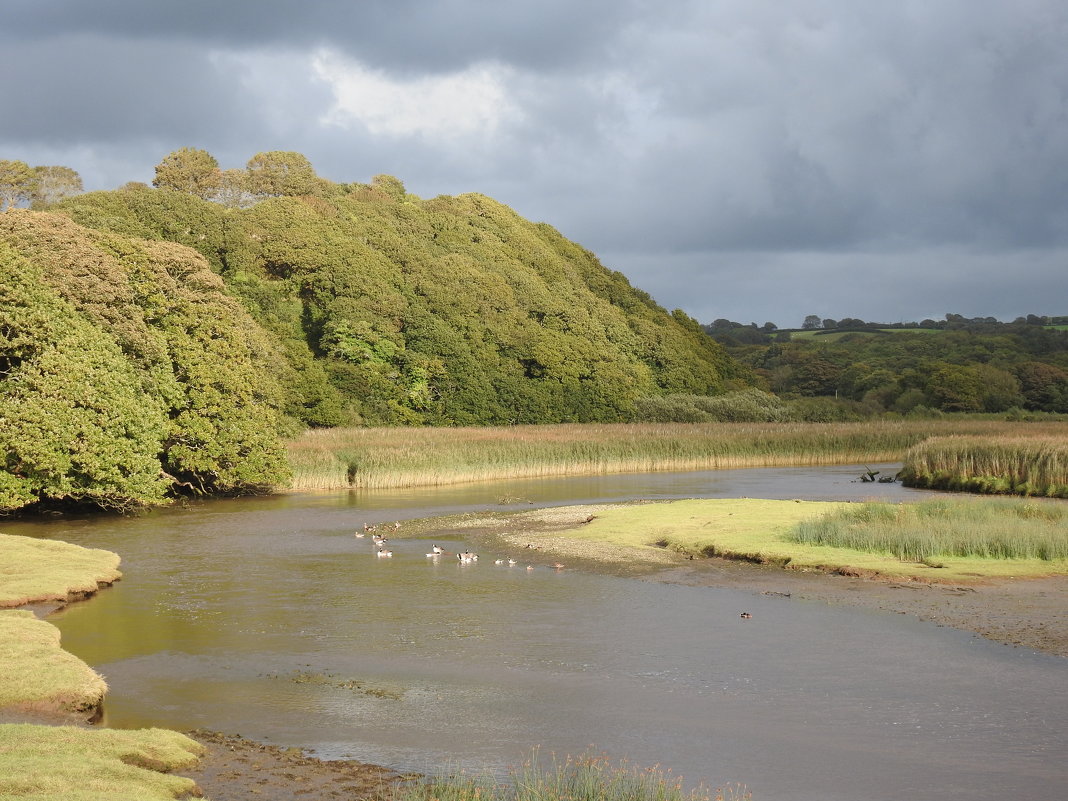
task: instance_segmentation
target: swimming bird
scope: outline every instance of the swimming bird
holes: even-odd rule
[[[496,565],[502,565],[506,562],[505,561],[504,559],[496,559],[494,563]]]
[[[517,563],[515,559],[509,558],[506,563],[510,566],[515,566]]]
[[[377,557],[392,557],[394,553],[390,550],[380,550],[376,552]]]
[[[557,570],[560,570],[564,568],[564,564],[558,562],[557,563],[553,563],[551,567]]]
[[[534,566],[530,565],[527,565],[526,568],[527,571],[531,571],[534,570]]]
[[[432,552],[435,554],[440,554],[444,553],[444,551],[439,545],[438,547],[436,544],[432,546]]]
[[[752,614],[748,612],[743,612],[739,615],[741,619],[748,619],[752,618]]]
[[[355,531],[355,537],[358,538],[364,538],[366,535],[362,532],[357,531],[356,533]]]

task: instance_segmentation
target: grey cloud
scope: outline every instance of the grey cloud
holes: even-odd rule
[[[1068,7],[1060,0],[945,0],[939,3],[863,4],[841,0],[726,0],[490,2],[479,0],[256,1],[159,3],[10,0],[0,8],[0,41],[19,78],[0,82],[0,157],[71,164],[100,189],[145,176],[164,153],[185,145],[208,148],[225,166],[239,166],[257,150],[290,149],[306,153],[322,175],[344,182],[391,172],[420,195],[481,191],[560,229],[669,306],[680,305],[701,319],[719,317],[789,324],[787,313],[888,319],[900,315],[1066,313],[1040,305],[1065,296],[1063,251],[1068,244],[1068,82]],[[333,98],[310,70],[310,55],[325,46],[395,78],[433,77],[489,59],[504,63],[509,99],[522,113],[490,133],[439,142],[424,135],[387,137],[320,124]]]
[[[0,123],[0,141],[30,140],[54,145],[159,137],[194,143],[228,130],[233,135],[248,135],[259,115],[250,98],[205,58],[190,59],[184,49],[173,45],[103,40],[92,35],[56,38],[43,43],[7,45],[5,55],[19,63],[32,64],[32,80],[0,82],[0,102],[5,111]]]
[[[184,0],[180,3],[132,3],[127,0],[98,0],[92,3],[64,0],[43,3],[36,0],[11,0],[1,13],[8,38],[46,38],[60,34],[92,33],[120,38],[207,43],[214,47],[256,48],[276,46],[309,48],[326,45],[380,67],[403,71],[414,69],[457,69],[479,60],[498,58],[517,64],[549,69],[584,62],[600,52],[599,43],[634,15],[635,0],[595,0],[579,3],[568,0],[543,0],[537,4],[521,0],[440,0],[431,3],[420,0],[309,0],[297,4],[283,0]]]

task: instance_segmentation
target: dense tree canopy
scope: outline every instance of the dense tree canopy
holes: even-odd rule
[[[218,162],[211,154],[204,150],[185,147],[170,153],[156,166],[153,187],[182,192],[206,199],[214,195],[220,189],[222,177]]]
[[[272,151],[258,153],[249,160],[246,166],[247,174],[247,189],[254,195],[271,196],[275,197],[309,195],[315,192],[320,182],[310,161],[302,154],[290,151]]]
[[[159,501],[166,492],[238,492],[263,490],[285,479],[286,471],[277,435],[277,409],[283,399],[275,377],[283,359],[276,345],[254,324],[203,260],[187,248],[165,242],[150,242],[86,230],[62,216],[15,210],[0,216],[0,440],[6,457],[0,472],[0,510],[42,503],[76,502],[121,509]]]
[[[285,389],[285,413],[308,424],[485,424],[629,420],[638,398],[665,393],[715,394],[744,381],[720,347],[683,313],[670,314],[549,226],[530,223],[502,205],[480,194],[420,200],[392,176],[376,176],[370,184],[331,185],[316,178],[316,195],[268,197],[243,210],[145,189],[84,195],[63,204],[63,211],[82,224],[191,245],[205,256],[252,315],[282,345],[288,368],[279,374]]]

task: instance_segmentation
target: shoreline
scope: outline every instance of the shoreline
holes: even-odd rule
[[[908,615],[1002,643],[1068,658],[1068,576],[979,580],[969,584],[848,574],[810,569],[788,569],[775,565],[680,553],[663,547],[635,546],[566,536],[568,530],[591,521],[598,512],[621,503],[547,508],[517,515],[486,512],[408,521],[404,537],[444,536],[468,538],[474,544],[545,567],[562,560],[565,569],[680,585],[726,588],[772,597],[784,603],[794,601],[815,602]],[[396,781],[411,777],[386,767],[352,760],[319,760],[299,748],[285,748],[244,739],[241,735],[197,730],[183,733],[204,748],[197,765],[174,772],[197,783],[192,795],[204,794],[216,801],[254,797],[270,801],[380,798]],[[20,606],[39,618],[96,593],[90,592]],[[0,723],[18,721],[42,725],[57,724],[44,710],[0,710]],[[82,724],[89,731],[98,727]]]
[[[1019,578],[987,578],[964,583],[850,574],[844,572],[792,569],[715,556],[697,558],[663,549],[634,547],[566,537],[566,531],[607,505],[556,507],[547,520],[517,523],[517,519],[493,514],[463,516],[460,532],[478,542],[539,565],[563,562],[566,568],[641,580],[695,586],[727,588],[792,601],[817,602],[906,615],[970,633],[1008,646],[1025,648],[1063,658],[1068,656],[1068,575]],[[429,521],[417,521],[429,534],[434,532]],[[439,534],[457,533],[457,528],[436,530]]]

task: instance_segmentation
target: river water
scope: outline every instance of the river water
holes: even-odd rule
[[[498,566],[487,552],[473,565],[426,558],[432,542],[395,537],[392,559],[376,558],[370,541],[352,536],[361,525],[455,512],[636,498],[738,497],[907,500],[922,494],[893,485],[855,483],[859,467],[743,470],[494,483],[427,490],[363,491],[210,502],[125,519],[91,518],[5,524],[4,532],[57,538],[122,554],[124,578],[112,588],[55,616],[65,647],[101,671],[109,684],[105,724],[118,727],[212,728],[275,744],[307,748],[324,758],[348,757],[421,772],[446,767],[500,772],[540,749],[543,756],[597,751],[644,766],[657,763],[692,783],[745,782],[757,801],[879,801],[893,799],[1059,799],[1068,795],[1068,660],[992,643],[972,635],[901,616],[772,598],[734,590],[677,586],[563,570]],[[453,552],[465,548],[460,534],[439,542]]]

